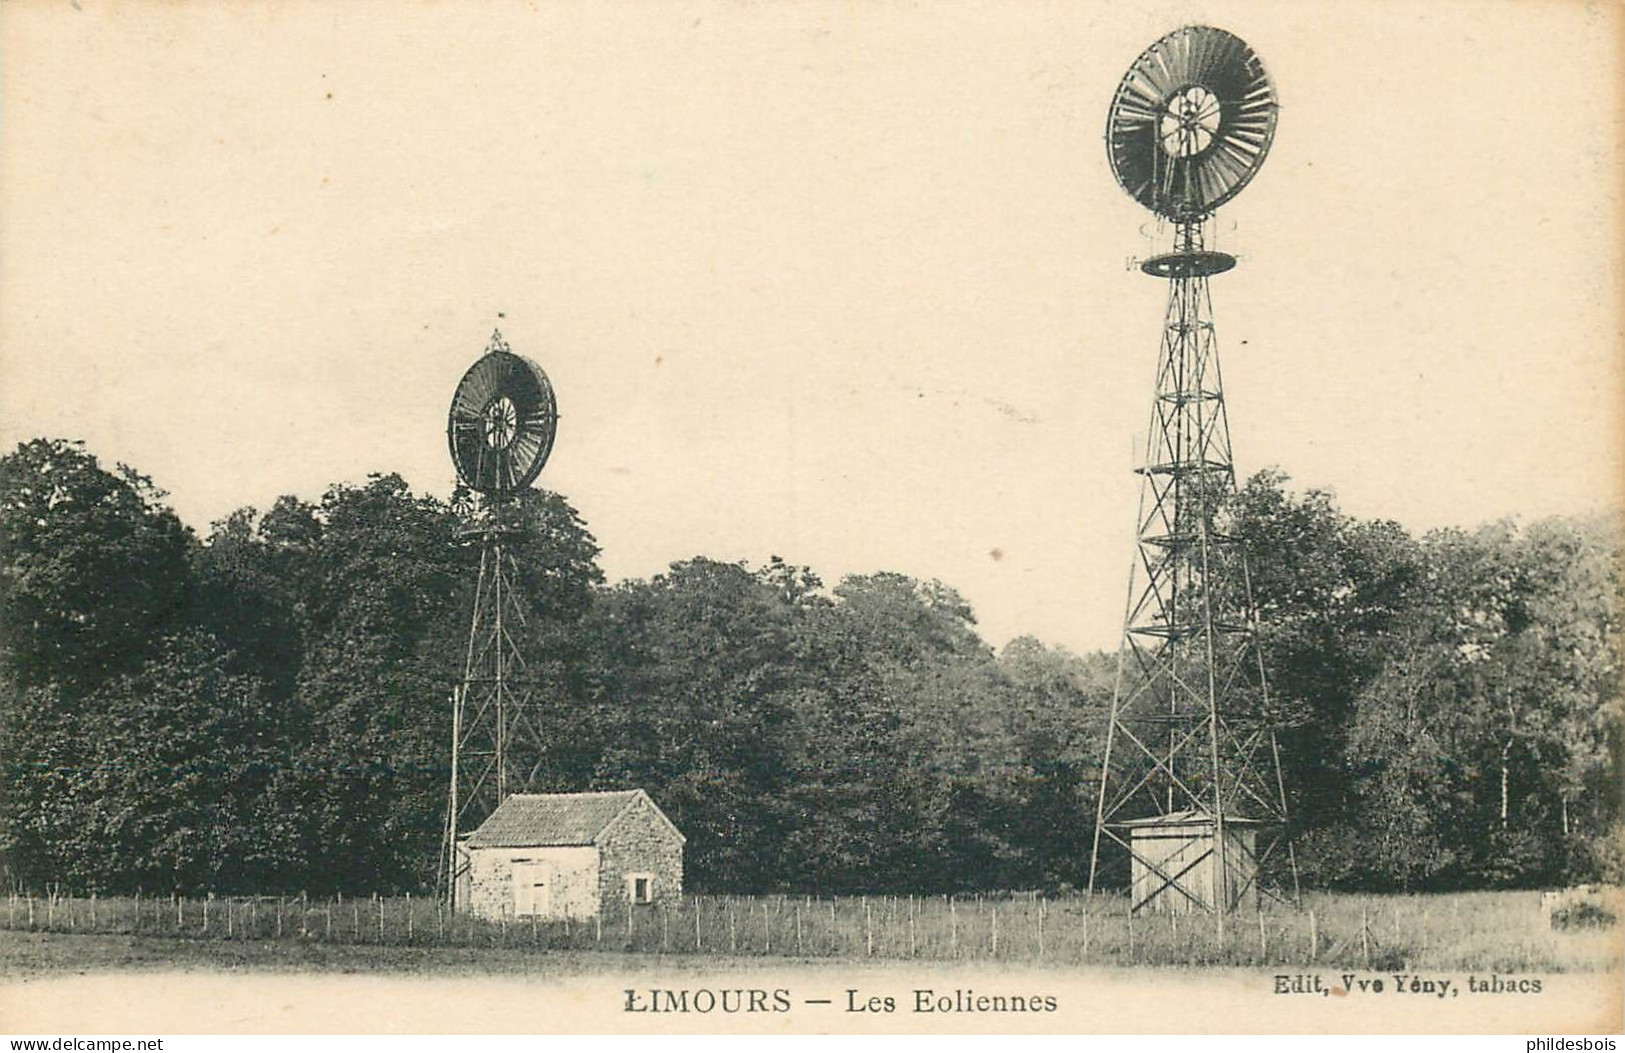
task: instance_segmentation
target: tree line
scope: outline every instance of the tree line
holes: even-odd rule
[[[394,474],[331,487],[317,503],[282,496],[268,510],[240,509],[199,536],[181,523],[151,480],[122,465],[109,470],[79,444],[40,438],[0,459],[0,851],[11,882],[106,891],[353,892],[432,889],[444,815],[452,690],[460,674],[478,549],[456,543],[459,504],[413,492]],[[694,557],[650,578],[606,584],[588,526],[559,494],[526,495],[516,561],[530,615],[523,630],[547,745],[538,790],[645,787],[688,835],[687,884],[701,892],[933,892],[1081,886],[1087,875],[1096,783],[1117,666],[1114,654],[1076,654],[1023,636],[996,650],[980,640],[970,605],[949,585],[882,571],[824,583],[812,569],[774,557],[757,566]],[[1349,517],[1325,491],[1294,492],[1279,472],[1251,478],[1225,509],[1226,526],[1249,550],[1272,691],[1288,705],[1280,743],[1300,868],[1311,885],[1376,889],[1495,887],[1621,877],[1622,581],[1619,518],[1557,519],[1411,534],[1396,524]]]

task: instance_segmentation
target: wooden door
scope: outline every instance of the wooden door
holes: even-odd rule
[[[551,864],[536,862],[515,862],[512,867],[514,915],[519,916],[537,915],[545,917],[552,915],[554,874]]]

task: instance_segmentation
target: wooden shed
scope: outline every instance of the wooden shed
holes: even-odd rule
[[[1214,818],[1205,812],[1187,810],[1120,823],[1132,846],[1131,867],[1132,902],[1137,908],[1182,914],[1201,909],[1234,909],[1246,901],[1256,909],[1259,897],[1257,877],[1257,837],[1259,821],[1229,814],[1224,817],[1224,866],[1229,881],[1218,883],[1219,867]]]
[[[677,899],[682,890],[684,836],[642,789],[608,792],[510,795],[462,844],[468,859],[456,900],[479,917],[590,918],[603,912],[622,914],[633,907]]]

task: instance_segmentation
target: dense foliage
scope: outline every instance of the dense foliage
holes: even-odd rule
[[[11,881],[113,891],[375,891],[423,889],[432,881],[444,804],[451,690],[459,673],[476,552],[457,544],[454,505],[410,492],[396,475],[331,488],[316,505],[285,496],[264,513],[244,508],[195,538],[142,475],[105,468],[77,444],[36,439],[0,460],[0,846]],[[758,568],[695,557],[651,579],[605,585],[587,527],[558,495],[528,497],[519,561],[530,612],[522,641],[545,698],[543,790],[645,786],[689,835],[688,884],[702,891],[915,892],[1078,885],[1086,876],[1097,771],[1116,668],[1113,655],[1075,655],[1024,636],[996,652],[980,641],[970,607],[950,586],[889,573],[850,576],[829,588],[809,569],[774,558]],[[1264,473],[1234,497],[1227,527],[1248,539],[1272,686],[1292,717],[1281,738],[1302,868],[1314,884],[1377,889],[1491,887],[1619,876],[1622,646],[1619,523],[1559,519],[1412,536],[1396,524],[1352,519],[1324,492],[1292,493],[1280,475]]]

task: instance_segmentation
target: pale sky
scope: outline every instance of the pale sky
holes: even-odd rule
[[[1334,488],[1347,512],[1426,528],[1617,506],[1624,477],[1619,8],[1577,3],[856,3],[850,2],[113,4],[0,6],[0,443],[60,435],[150,474],[199,531],[233,509],[394,470],[425,492],[450,491],[443,421],[453,387],[496,325],[554,380],[563,420],[543,484],[568,496],[600,541],[609,578],[650,575],[688,556],[808,563],[825,577],[892,569],[959,587],[995,645],[1023,632],[1079,649],[1116,647],[1132,546],[1134,445],[1144,430],[1166,286],[1124,265],[1145,250],[1145,213],[1114,184],[1101,139],[1115,83],[1142,48],[1178,25],[1204,21],[1236,32],[1260,53],[1283,101],[1274,147],[1257,179],[1220,214],[1223,246],[1244,258],[1212,287],[1239,472],[1279,464],[1300,485]]]

